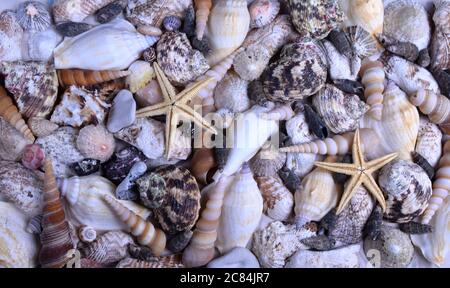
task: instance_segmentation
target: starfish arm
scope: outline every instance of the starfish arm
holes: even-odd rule
[[[376,171],[378,170],[388,163],[395,159],[398,155],[398,153],[392,153],[377,159],[375,159],[365,164],[367,168],[366,171],[367,174],[371,174]]]
[[[171,102],[177,93],[175,89],[163,72],[161,68],[157,62],[155,60],[154,65],[154,67],[155,73],[163,95],[165,102]]]
[[[171,108],[166,104],[168,103],[161,103],[140,109],[136,111],[136,117],[140,118],[166,114],[166,112]]]
[[[354,164],[340,163],[320,162],[314,162],[315,166],[319,167],[332,172],[339,173],[347,175],[353,175],[359,171]]]
[[[367,173],[363,180],[364,185],[371,194],[375,197],[383,211],[387,210],[386,209],[386,202],[383,193],[378,186],[372,175],[367,175]]]
[[[187,88],[178,94],[175,99],[177,103],[186,104],[194,97],[197,96],[201,89],[202,89],[210,84],[210,82],[214,80],[214,78],[213,77],[209,77],[205,79],[205,80],[197,82],[193,85],[191,87]]]
[[[178,113],[182,114],[185,118],[192,121],[197,125],[209,131],[214,134],[218,133],[216,129],[209,123],[198,113],[190,107],[188,105],[182,104],[176,104],[177,112]]]
[[[364,158],[361,147],[360,134],[360,132],[358,128],[355,132],[354,137],[352,148],[352,156],[354,164],[361,167],[365,163]]]
[[[169,109],[166,115],[165,137],[165,155],[167,159],[170,154],[173,140],[176,130],[178,122],[178,116],[174,113],[173,113],[172,109]]]
[[[347,205],[353,196],[359,186],[363,183],[363,179],[364,177],[362,173],[352,176],[351,178],[347,184],[337,208],[336,214],[340,214]]]

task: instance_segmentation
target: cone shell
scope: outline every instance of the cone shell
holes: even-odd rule
[[[394,83],[390,82],[387,86],[384,93],[383,109],[381,122],[365,115],[361,120],[360,127],[373,129],[380,139],[380,144],[386,153],[398,152],[401,159],[411,159],[410,153],[413,151],[416,143],[419,127],[419,114],[417,110],[408,100],[404,92],[397,87]]]
[[[18,61],[16,62],[3,62],[0,66],[0,73],[6,75],[5,80],[5,87],[13,96],[21,114],[27,119],[34,116],[45,117],[51,113],[57,97],[58,87],[58,80],[54,67],[40,62],[26,62]]]
[[[63,70],[57,70],[60,85],[65,86],[69,86],[73,85],[78,86],[88,86],[103,83],[112,80],[121,78],[129,75],[129,72],[125,71],[93,71],[89,70],[69,69]]]
[[[44,166],[45,173],[44,180],[44,203],[42,225],[43,229],[40,236],[41,240],[41,248],[39,256],[39,261],[42,267],[61,267],[65,265],[69,259],[69,251],[75,247],[71,235],[71,230],[65,216],[60,193],[58,189],[55,176],[54,176],[52,163],[50,159],[46,159]]]
[[[185,12],[190,5],[191,7],[193,0],[179,0],[175,1],[159,0],[148,1],[134,0],[129,0],[126,12],[126,17],[130,22],[136,26],[145,25],[150,25],[158,27],[161,27],[164,19],[168,16],[172,16],[183,17]]]
[[[433,16],[433,20],[435,25],[435,29],[432,37],[430,49],[431,59],[431,67],[437,69],[445,70],[450,68],[450,50],[449,46],[450,38],[450,2],[445,0],[439,0],[435,2],[435,11]]]
[[[442,133],[437,125],[432,123],[424,117],[420,117],[420,123],[416,146],[414,151],[418,153],[422,156],[434,167],[436,167],[440,158],[442,154],[442,143],[441,145],[442,137]]]
[[[94,13],[101,8],[116,0],[57,0],[53,5],[53,16],[56,23],[69,21],[74,22],[82,22],[85,18]]]
[[[102,125],[88,125],[80,130],[79,134],[77,138],[77,147],[80,152],[87,158],[93,159],[97,159],[103,162],[107,161],[111,157],[115,150],[115,140],[113,134],[109,133],[107,129]]]
[[[126,258],[121,261],[117,264],[116,268],[173,268],[183,268],[184,266],[181,261],[180,255],[169,255],[171,256],[159,257],[155,257],[150,261],[143,261],[131,258]]]
[[[110,265],[118,262],[128,256],[128,248],[129,244],[134,244],[133,238],[128,234],[124,232],[120,231],[111,231],[106,233],[101,236],[94,242],[90,244],[81,251],[83,256],[91,260],[104,265]]]
[[[292,214],[294,206],[294,198],[292,194],[282,183],[281,179],[271,176],[273,177],[256,177],[257,183],[263,197],[264,202],[264,206],[263,211],[266,215],[275,220],[280,221],[286,221]]]
[[[250,18],[251,18],[250,24],[250,28],[259,28],[267,25],[271,23],[275,18],[278,14],[280,10],[280,4],[278,0],[254,0],[249,7]]]
[[[345,26],[352,26],[356,25],[367,31],[372,35],[383,32],[384,8],[382,0],[339,0],[339,3],[344,13],[347,17],[344,23]]]
[[[367,58],[363,61],[360,73],[362,76],[361,82],[364,86],[364,95],[366,99],[366,103],[370,106],[370,109],[367,113],[377,120],[381,120],[383,107],[383,97],[385,74],[383,68],[383,64],[378,61],[372,61]]]
[[[196,22],[196,33],[197,39],[201,40],[202,39],[206,29],[207,25],[208,18],[212,7],[212,0],[195,0],[194,2],[196,10],[196,16],[195,14]]]
[[[23,30],[19,23],[18,24],[16,13],[10,10],[6,10],[0,13],[0,61],[13,61],[20,60],[22,56],[21,53],[21,46],[23,34]]]
[[[243,112],[247,110],[250,106],[250,100],[247,94],[248,85],[248,81],[241,79],[239,75],[233,71],[229,71],[225,76],[218,84],[214,92],[214,102],[215,106],[218,110],[223,108],[231,110],[233,112]]]
[[[208,58],[208,62],[210,66],[214,66],[236,50],[243,42],[249,30],[250,20],[250,15],[247,6],[247,2],[244,0],[226,0],[224,1],[218,1],[214,6],[209,16],[208,25],[208,38],[212,51]]]

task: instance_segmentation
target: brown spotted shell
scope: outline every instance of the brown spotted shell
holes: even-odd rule
[[[286,45],[283,49],[279,60],[269,65],[264,72],[262,76],[263,88],[264,92],[269,100],[277,102],[288,102],[297,100],[301,100],[314,94],[322,88],[325,83],[327,76],[327,62],[326,57],[321,49],[315,40],[306,37],[295,43]]]
[[[158,168],[154,171],[143,176],[136,181],[143,203],[148,207],[152,208],[155,216],[164,231],[170,234],[174,234],[180,232],[191,229],[195,224],[199,216],[200,204],[200,191],[197,182],[188,169],[172,165],[166,165]]]

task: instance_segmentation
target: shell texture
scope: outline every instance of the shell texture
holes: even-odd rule
[[[214,171],[217,166],[213,149],[204,148],[196,149],[191,160],[191,166],[190,170],[198,183],[203,184],[208,184],[212,181],[211,177],[212,177],[211,173]]]
[[[329,77],[333,80],[343,79],[356,80],[357,76],[357,71],[359,71],[359,67],[356,69],[352,69],[351,64],[351,59],[348,57],[341,54],[337,49],[331,42],[326,40],[322,40],[322,44],[328,58],[328,62],[329,66],[328,70],[329,74]],[[358,57],[354,57],[357,58],[360,63],[360,60]]]
[[[29,128],[36,137],[44,137],[49,135],[57,129],[60,127],[56,124],[44,118],[38,117],[32,117],[28,120],[28,124],[27,122]]]
[[[128,234],[124,232],[120,231],[110,231],[97,238],[98,239],[87,246],[87,247],[82,250],[82,254],[87,258],[98,263],[106,265],[110,265],[118,262],[128,256],[128,244],[134,244],[133,238]]]
[[[63,23],[57,24],[55,28],[60,34],[66,37],[74,37],[83,33],[84,33],[93,28],[93,26],[89,24],[85,23],[71,22],[65,22]]]
[[[132,64],[128,69],[129,74],[126,79],[126,83],[130,91],[133,93],[146,86],[156,75],[151,65],[147,61],[138,60]]]
[[[22,58],[27,61],[29,60],[33,61],[52,62],[53,60],[53,51],[56,46],[64,39],[53,27],[41,32],[29,33],[24,34],[22,46]]]
[[[360,245],[354,245],[345,247],[338,249],[327,251],[322,251],[300,250],[298,251],[288,259],[285,268],[360,268],[359,259],[360,249]]]
[[[78,232],[78,236],[80,240],[81,241],[85,243],[90,243],[96,240],[97,236],[97,232],[93,228],[88,226],[83,226],[85,227],[81,227]]]
[[[429,119],[432,123],[439,124],[444,133],[448,133],[449,129],[450,117],[450,100],[443,95],[434,92],[429,90],[425,90],[420,88],[416,93],[411,95],[410,98],[411,103],[419,108],[422,113],[428,116]]]
[[[280,10],[280,4],[279,0],[256,0],[251,3],[249,7],[250,19],[250,28],[259,28],[267,25],[271,23],[275,18],[278,14]]]
[[[248,81],[241,79],[239,75],[233,71],[229,71],[225,76],[218,84],[214,91],[214,102],[215,106],[218,110],[223,108],[231,110],[233,112],[243,112],[250,107],[250,100],[247,94],[248,85]]]
[[[193,0],[179,0],[175,1],[169,0],[154,0],[150,1],[134,0],[129,0],[126,11],[126,18],[133,24],[137,26],[142,25],[150,25],[158,27],[162,25],[163,21],[166,16],[173,15],[179,17],[183,17],[185,12],[190,5],[191,7]]]
[[[71,163],[70,168],[74,171],[76,175],[81,176],[86,176],[94,173],[100,170],[100,161],[95,159],[91,159],[87,158],[77,162]]]
[[[377,38],[378,38],[380,42],[386,50],[407,60],[415,63],[419,56],[419,51],[416,45],[412,43],[408,42],[402,42],[398,40],[384,34],[380,34]],[[428,66],[427,64],[422,67]],[[427,49],[423,50],[424,51]]]
[[[123,181],[135,163],[145,160],[147,158],[138,149],[133,146],[128,146],[115,153],[107,162],[102,165],[103,170],[106,178],[118,185]]]
[[[36,170],[40,168],[43,165],[45,157],[45,154],[43,150],[39,145],[35,144],[27,144],[23,152],[22,163],[25,167],[32,170]]]
[[[116,0],[56,0],[53,6],[53,16],[56,23],[69,21],[76,22],[82,22],[87,16],[94,14],[97,10]]]
[[[292,214],[294,206],[294,198],[292,193],[284,186],[282,181],[277,177],[267,177],[261,176],[256,178],[257,183],[263,197],[264,203],[263,212],[268,216],[273,219],[277,221],[286,221]]]
[[[172,238],[167,244],[167,249],[174,253],[178,253],[183,251],[188,245],[193,235],[193,231],[190,230],[186,230],[185,232],[179,233]]]
[[[195,31],[197,39],[202,40],[207,26],[207,23],[212,6],[212,0],[194,0],[195,8],[195,16],[196,22]]]
[[[275,147],[268,141],[262,148],[249,162],[250,167],[255,176],[266,176],[268,177],[275,176],[280,169],[285,165],[286,159],[286,154],[278,152]]]
[[[22,27],[25,31],[37,32],[44,31],[51,25],[52,20],[50,14],[47,10],[46,6],[42,3],[37,1],[27,1],[20,4],[19,5],[16,11],[17,19],[18,22]]]
[[[9,123],[2,117],[0,115],[0,159],[5,160],[16,161],[21,159],[23,152],[28,144],[33,143],[29,140],[21,133]]]
[[[81,129],[77,138],[77,147],[80,152],[87,158],[95,159],[99,160],[103,162],[107,161],[112,155],[115,149],[115,141],[113,135],[109,133],[103,125],[88,125]]]
[[[23,30],[19,23],[18,24],[16,13],[10,10],[6,10],[0,13],[0,61],[12,61],[21,60],[21,46],[23,34]]]
[[[435,1],[435,11],[433,15],[433,19],[435,26],[434,34],[432,36],[430,49],[431,63],[431,67],[437,69],[445,70],[446,69],[450,69],[450,50],[449,46],[450,42],[450,21],[448,21],[450,14],[450,5],[449,1],[443,0]]]
[[[163,26],[166,31],[178,31],[181,26],[182,25],[181,20],[179,17],[175,16],[171,15],[173,16],[166,16],[163,21]]]
[[[144,174],[147,170],[147,165],[143,162],[136,162],[133,166],[125,179],[117,186],[115,194],[118,199],[125,200],[136,200],[139,198],[138,194],[136,190],[136,185],[135,180]]]
[[[345,29],[347,36],[349,40],[352,44],[353,51],[361,58],[372,56],[378,52],[378,43],[375,37],[374,37],[368,32],[359,26],[351,26]],[[378,1],[380,0],[375,0]]]
[[[126,5],[125,1],[119,0],[110,3],[103,7],[98,10],[95,14],[96,19],[99,23],[103,24],[111,21],[115,18],[122,13]]]
[[[57,71],[60,85],[63,86],[69,86],[73,85],[78,86],[88,86],[102,83],[128,76],[131,72],[123,71],[114,71],[112,70],[100,71],[84,70],[76,69],[65,69]]]
[[[116,268],[141,268],[139,269],[146,268],[184,268],[179,255],[172,255],[168,256],[160,257],[156,257],[151,261],[144,261],[136,259],[130,258],[126,258],[121,261],[117,264]]]
[[[372,61],[367,58],[363,61],[360,73],[362,76],[361,82],[364,86],[364,97],[366,98],[366,102],[370,107],[368,114],[377,120],[381,120],[382,116],[383,106],[383,95],[384,89],[385,73],[383,69],[383,64],[379,61]]]
[[[344,26],[359,26],[366,31],[367,31],[372,35],[383,32],[384,12],[384,6],[382,0],[339,0],[339,3],[346,17],[344,24]]]
[[[432,167],[436,167],[440,158],[442,154],[442,143],[441,145],[442,137],[442,133],[437,125],[432,123],[425,118],[421,116],[416,146],[414,151],[418,153],[426,159],[430,163]]]

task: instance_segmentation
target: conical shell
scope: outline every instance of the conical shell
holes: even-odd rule
[[[380,139],[380,144],[384,149],[386,153],[398,152],[401,159],[411,159],[410,153],[413,151],[416,143],[419,127],[419,114],[417,110],[408,100],[405,93],[397,87],[394,83],[390,82],[385,89],[384,96],[382,116],[381,122],[365,115],[361,120],[360,127],[373,129]]]
[[[360,73],[362,76],[361,82],[364,86],[364,94],[367,103],[370,107],[368,114],[375,118],[377,120],[381,120],[383,107],[383,97],[385,74],[383,68],[383,64],[378,61],[372,61],[367,58],[363,61]]]
[[[437,124],[442,125],[442,129],[446,132],[449,130],[448,126],[450,122],[450,100],[445,96],[434,92],[429,90],[425,90],[420,88],[416,93],[411,95],[410,98],[411,103],[419,108],[422,113],[428,116],[431,122]]]
[[[284,104],[282,105],[277,105],[270,111],[265,114],[262,114],[261,117],[268,120],[274,120],[279,121],[288,120],[294,117],[295,113],[292,109],[291,105],[289,104]]]
[[[44,179],[44,203],[42,225],[43,229],[40,236],[41,240],[41,248],[39,256],[39,261],[42,267],[54,267],[59,268],[65,265],[69,259],[69,251],[75,247],[71,235],[71,230],[65,216],[60,193],[57,186],[56,179],[53,172],[53,168],[51,160],[47,158],[44,165],[45,174]]]
[[[212,5],[212,0],[195,0],[194,3],[195,3],[196,13],[196,33],[197,39],[202,40],[204,34],[207,26],[207,23],[210,12]]]
[[[372,35],[383,32],[384,8],[382,0],[339,0],[342,9],[347,18],[343,24],[348,27],[356,25],[359,26],[370,33]]]
[[[166,236],[163,231],[159,229],[154,227],[152,223],[148,222],[143,218],[139,216],[122,204],[109,195],[105,195],[104,199],[110,206],[118,216],[128,227],[130,231],[133,235],[137,237],[137,241],[142,245],[148,246],[157,257],[163,252],[166,245]]]
[[[103,71],[81,70],[75,69],[67,69],[63,70],[57,70],[60,85],[65,86],[69,86],[73,85],[78,86],[88,86],[98,84],[127,76],[130,74],[128,71],[113,71],[111,70]]]
[[[215,245],[219,250],[223,254],[236,247],[245,247],[259,224],[263,209],[263,199],[250,169],[245,163],[240,172],[237,173],[228,189],[223,201],[223,205],[218,230],[217,240]]]
[[[208,57],[209,66],[214,66],[237,49],[243,42],[249,30],[250,20],[250,15],[247,6],[247,2],[244,0],[224,0],[216,2],[209,16],[208,25],[208,36],[212,51],[212,52]]]
[[[263,197],[264,203],[264,207],[263,211],[266,215],[275,220],[282,221],[286,221],[292,214],[294,206],[294,198],[292,193],[283,185],[281,180],[277,177],[257,177],[256,179],[259,188]]]
[[[55,67],[58,69],[69,69],[73,68],[91,70],[122,70],[127,68],[133,62],[139,58],[141,53],[156,42],[157,38],[151,36],[147,36],[137,33],[133,25],[126,21],[121,19],[117,19],[109,23],[99,25],[88,31],[72,38],[67,38],[59,45],[54,49]]]
[[[101,8],[116,0],[57,0],[53,5],[53,16],[56,23],[69,21],[74,22],[82,22],[85,18],[94,13]]]
[[[81,251],[84,257],[96,262],[107,265],[113,264],[118,262],[128,256],[128,248],[129,244],[134,244],[133,238],[128,234],[124,232],[120,231],[111,231],[106,233],[101,236],[94,242],[90,244]]]
[[[443,70],[450,69],[450,50],[449,46],[450,38],[450,2],[445,0],[439,0],[435,2],[435,11],[433,16],[433,20],[435,25],[435,29],[432,37],[430,49],[431,59],[431,67],[437,69],[441,69]]]
[[[360,71],[361,62],[360,58],[356,56],[354,57],[358,62],[358,67],[355,66],[352,70],[352,59],[340,53],[337,48],[330,41],[326,40],[322,40],[323,47],[328,59],[328,66],[329,77],[331,80],[335,80],[346,79],[355,81],[357,77],[357,71]]]
[[[426,159],[432,167],[436,167],[440,158],[442,154],[442,143],[441,145],[442,137],[442,133],[437,125],[432,123],[424,117],[420,117],[420,122],[419,129],[416,146],[414,151],[418,153]]]
[[[21,47],[23,34],[23,30],[17,20],[16,15],[13,11],[9,10],[4,10],[0,15],[0,61],[14,61],[21,60]]]

